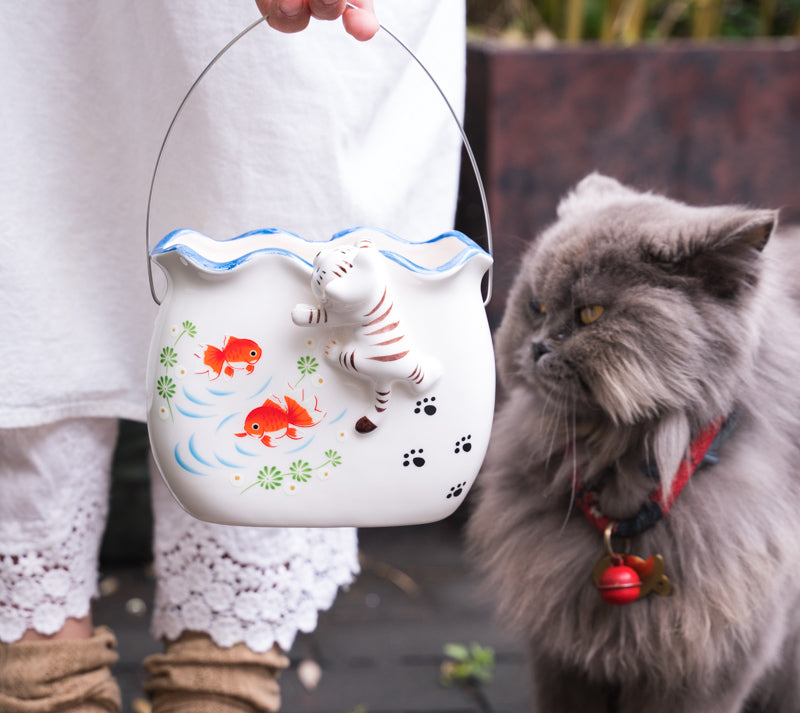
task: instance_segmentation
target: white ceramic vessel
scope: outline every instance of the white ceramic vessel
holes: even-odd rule
[[[467,237],[455,231],[423,242],[410,242],[376,229],[360,228],[338,234],[328,243],[311,242],[279,230],[258,231],[220,242],[188,229],[171,233],[152,250],[152,259],[167,275],[167,292],[161,304],[150,349],[147,380],[149,433],[155,459],[172,493],[188,512],[203,520],[228,524],[270,526],[387,526],[430,522],[449,516],[463,500],[476,477],[487,448],[494,407],[495,372],[491,339],[480,286],[492,258]]]

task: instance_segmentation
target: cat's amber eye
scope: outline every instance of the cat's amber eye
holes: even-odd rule
[[[600,318],[605,311],[603,306],[599,305],[594,305],[582,308],[579,313],[580,320],[585,325],[591,324]]]
[[[545,307],[539,303],[536,298],[531,298],[529,305],[531,312],[535,314],[540,314],[544,315],[547,311]]]

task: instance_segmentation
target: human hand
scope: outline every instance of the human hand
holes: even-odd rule
[[[374,11],[373,0],[300,0],[256,0],[256,5],[261,13],[268,16],[267,22],[274,28],[283,32],[297,32],[306,28],[311,17],[324,20],[333,20],[342,17],[346,31],[358,40],[364,41],[372,38],[380,27]]]

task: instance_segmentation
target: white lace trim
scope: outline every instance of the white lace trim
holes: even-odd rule
[[[0,641],[11,642],[18,640],[28,628],[46,635],[53,634],[63,627],[68,617],[80,618],[89,614],[90,600],[97,595],[97,554],[106,510],[101,503],[87,503],[75,515],[75,522],[62,542],[46,549],[10,549],[6,546],[0,557],[0,568],[3,572],[0,582]]]
[[[153,488],[156,529],[155,566],[158,579],[152,627],[154,636],[175,639],[185,630],[204,631],[221,647],[243,642],[253,651],[264,652],[277,642],[286,652],[290,649],[298,631],[309,632],[316,628],[318,612],[330,608],[340,586],[347,586],[359,571],[356,532],[353,528],[318,529],[296,528],[259,528],[220,526],[198,521],[181,510],[161,482]]]
[[[278,529],[225,527],[202,522],[186,514],[175,502],[158,475],[152,488],[156,525],[154,555],[158,579],[152,629],[156,637],[177,638],[183,630],[206,631],[220,647],[243,642],[255,651],[266,652],[275,642],[288,652],[298,631],[309,632],[316,628],[318,612],[332,606],[339,587],[348,585],[359,570],[355,529]],[[50,635],[61,629],[68,617],[83,618],[89,611],[91,599],[97,595],[98,554],[107,512],[109,463],[116,423],[100,419],[90,422],[62,422],[43,433],[38,429],[0,430],[0,642],[17,641],[28,628]]]
[[[0,641],[9,643],[18,640],[28,628],[47,635],[60,631],[68,617],[81,618],[89,613],[91,599],[97,595],[98,556],[108,507],[108,469],[116,432],[116,421],[108,419],[55,423],[44,432],[39,429],[17,429],[0,432],[0,600]]]

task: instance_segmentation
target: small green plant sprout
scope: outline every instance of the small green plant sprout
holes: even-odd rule
[[[171,378],[167,376],[163,376],[158,379],[157,388],[159,394],[163,399],[169,400],[174,397],[176,390],[175,384]]]
[[[264,466],[259,472],[255,481],[241,491],[242,494],[254,486],[259,486],[266,490],[276,490],[281,486],[283,479],[283,475],[275,466]]]
[[[314,374],[319,367],[318,361],[313,356],[304,356],[297,360],[297,368],[301,375],[300,379],[294,384],[295,388],[307,376]]]
[[[159,358],[160,362],[165,368],[167,370],[171,367],[175,366],[177,363],[178,354],[173,348],[166,346],[161,350]]]
[[[324,454],[327,459],[324,463],[317,467],[316,470],[329,465],[334,468],[335,468],[341,465],[342,461],[341,455],[334,449],[330,449],[326,450]]]
[[[304,483],[311,479],[312,469],[309,463],[303,460],[299,460],[292,463],[289,468],[289,474],[294,481]]]
[[[368,713],[368,709],[366,705],[360,704],[356,706],[356,707],[349,711],[344,712],[346,713]]]
[[[164,375],[158,378],[158,380],[156,385],[157,393],[166,401],[169,412],[171,418],[174,418],[171,407],[171,399],[175,396],[176,390],[175,384],[171,377]]]
[[[196,327],[190,320],[184,320],[181,325],[181,330],[178,335],[173,345],[176,345],[179,340],[185,335],[187,335],[193,338],[195,337],[197,332]],[[177,331],[177,328],[174,330]]]
[[[442,648],[446,657],[441,666],[441,683],[446,686],[466,686],[470,687],[489,683],[492,679],[495,663],[495,653],[492,648],[473,643],[467,645],[456,643],[449,643]]]

